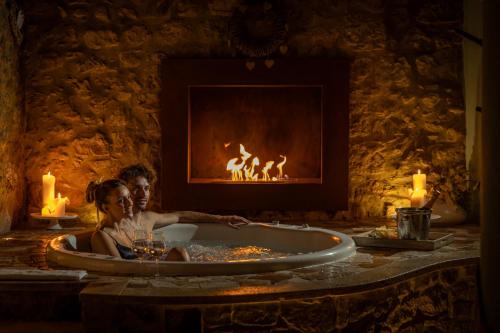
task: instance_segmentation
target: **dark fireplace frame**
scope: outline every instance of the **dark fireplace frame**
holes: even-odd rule
[[[235,211],[242,210],[340,210],[347,209],[348,195],[349,66],[348,59],[277,59],[269,68],[263,60],[253,60],[254,68],[246,60],[232,59],[164,59],[160,67],[161,87],[160,99],[161,105],[160,121],[162,133],[161,141],[162,167],[160,177],[162,209],[175,210]],[[188,183],[189,143],[189,86],[218,86],[220,85],[277,86],[287,86],[294,85],[322,87],[322,182],[318,184],[253,183],[249,184]]]

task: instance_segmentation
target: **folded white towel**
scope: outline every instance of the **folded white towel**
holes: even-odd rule
[[[55,280],[79,280],[86,276],[88,272],[81,270],[50,270],[28,269],[22,269],[0,268],[0,280],[42,280],[46,281]]]

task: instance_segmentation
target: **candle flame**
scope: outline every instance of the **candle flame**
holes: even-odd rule
[[[418,174],[422,173],[421,172],[420,168],[419,170],[418,168]]]

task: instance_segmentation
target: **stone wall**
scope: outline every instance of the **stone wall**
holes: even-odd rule
[[[19,42],[15,20],[17,12],[12,3],[8,5],[5,0],[0,0],[0,157],[0,234],[10,230],[11,225],[16,223],[20,218],[21,209],[23,205],[24,181],[23,153],[21,141],[24,124],[24,118],[22,110],[22,88],[19,69]]]
[[[57,176],[56,190],[70,197],[73,210],[90,219],[93,208],[82,201],[88,180],[114,176],[121,166],[136,162],[143,162],[159,170],[161,163],[160,148],[158,66],[162,57],[244,57],[229,43],[228,24],[231,14],[241,4],[241,0],[185,1],[135,1],[115,0],[107,2],[88,0],[58,2],[29,0],[24,2],[27,18],[24,64],[26,69],[26,108],[28,123],[27,135],[30,145],[27,161],[28,196],[30,209],[39,209],[41,198],[41,176],[49,170]],[[462,39],[450,30],[461,26],[462,16],[461,2],[452,0],[396,1],[300,1],[282,1],[288,28],[286,46],[274,57],[347,57],[352,59],[350,122],[350,208],[345,217],[382,216],[396,206],[409,205],[408,194],[412,174],[419,168],[428,174],[430,183],[444,179],[443,196],[450,203],[462,201],[466,189],[464,109],[462,91]]]
[[[159,302],[141,303],[135,299],[127,298],[130,294],[124,293],[116,298],[108,297],[84,297],[82,301],[82,311],[84,324],[87,330],[94,332],[119,332],[128,330],[142,332],[272,332],[418,332],[477,332],[479,320],[476,273],[478,268],[476,264],[466,266],[445,268],[426,273],[383,287],[356,293],[347,292],[339,295],[328,294],[318,297],[309,297],[305,295],[298,299],[288,299],[278,296],[273,301],[191,305],[179,306]]]

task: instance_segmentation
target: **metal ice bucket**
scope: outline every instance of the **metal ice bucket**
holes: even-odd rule
[[[432,210],[427,208],[397,208],[396,211],[397,227],[398,239],[424,240],[428,239],[430,223],[431,219],[431,214]]]

